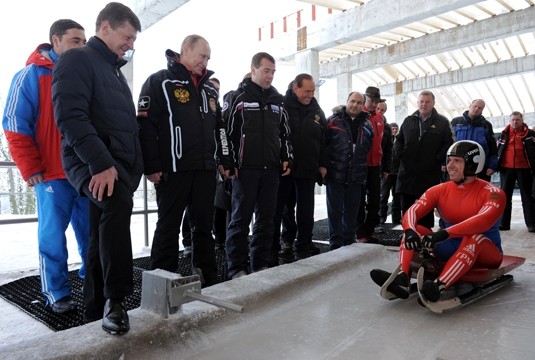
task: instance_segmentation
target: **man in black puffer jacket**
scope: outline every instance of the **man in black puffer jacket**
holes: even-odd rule
[[[90,199],[90,242],[86,262],[86,272],[83,290],[85,306],[84,319],[87,323],[102,318],[102,329],[112,334],[125,334],[129,329],[129,321],[123,299],[133,293],[133,269],[130,224],[133,205],[133,192],[137,189],[143,170],[143,165],[134,105],[128,84],[120,69],[125,63],[125,52],[132,49],[141,26],[138,18],[129,8],[119,3],[111,2],[98,14],[96,35],[90,39],[85,47],[72,49],[62,54],[54,69],[52,85],[54,108],[58,128],[62,134],[62,159],[68,179],[75,188]]]
[[[293,212],[292,205],[287,205],[288,198],[295,198],[297,233],[297,238],[289,244],[284,244],[282,251],[289,252],[293,250],[295,260],[306,258],[311,255],[310,250],[312,243],[312,233],[314,222],[314,192],[316,180],[325,178],[327,170],[327,154],[325,150],[325,142],[326,120],[324,113],[314,97],[315,87],[315,81],[311,75],[303,73],[298,75],[291,83],[284,97],[284,107],[288,114],[294,158],[290,176],[281,176],[279,184],[277,210],[274,221],[275,228],[273,242],[273,253],[276,260],[279,247],[280,226],[285,206],[290,207],[291,214]],[[291,197],[292,191],[295,191],[295,196]]]

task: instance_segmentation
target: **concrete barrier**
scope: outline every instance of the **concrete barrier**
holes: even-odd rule
[[[183,344],[183,351],[187,352],[189,348],[198,350],[204,340],[202,336],[204,328],[208,328],[217,322],[219,327],[226,321],[240,317],[246,321],[248,311],[253,311],[264,306],[267,302],[282,301],[290,293],[300,292],[310,288],[327,286],[330,278],[344,272],[353,271],[361,264],[378,263],[378,258],[388,258],[391,264],[395,255],[388,254],[383,246],[367,244],[355,244],[293,263],[269,269],[240,278],[222,283],[202,290],[203,294],[225,301],[243,306],[245,310],[240,314],[198,301],[194,301],[181,306],[182,310],[166,319],[155,313],[138,308],[129,312],[131,329],[126,335],[120,336],[109,335],[102,330],[100,321],[63,331],[32,338],[31,340],[0,346],[0,357],[7,359],[55,359],[59,358],[80,359],[116,359],[165,344]]]

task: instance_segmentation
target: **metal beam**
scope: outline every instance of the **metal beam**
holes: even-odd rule
[[[308,49],[321,51],[351,41],[360,39],[400,27],[460,8],[478,3],[481,0],[399,0],[395,1],[387,0],[374,0],[363,5],[351,8],[346,11],[331,17],[320,23],[314,23],[307,26],[307,36],[306,43]],[[294,36],[290,36],[287,40],[286,46],[279,46],[281,58],[288,60],[297,53],[297,43]]]
[[[314,5],[322,6],[324,7],[342,11],[344,11],[352,7],[357,6],[362,4],[363,3],[359,1],[349,0],[298,0],[300,1]]]
[[[454,28],[434,33],[388,46],[335,61],[328,62],[320,65],[320,78],[330,78],[344,72],[365,71],[404,61],[414,60],[421,57],[444,52],[456,50],[462,47],[474,46],[481,43],[493,41],[507,37],[532,32],[535,27],[535,6],[522,10],[508,13]]]
[[[133,10],[139,18],[142,26],[142,30],[144,31],[157,22],[186,3],[191,0],[132,0],[133,4]]]
[[[383,97],[396,95],[396,88],[403,89],[404,93],[416,92],[428,89],[432,89],[464,83],[520,74],[534,71],[535,67],[535,55],[530,55],[525,57],[512,59],[494,63],[471,67],[439,74],[402,81],[401,85],[394,83],[380,86],[381,92]]]

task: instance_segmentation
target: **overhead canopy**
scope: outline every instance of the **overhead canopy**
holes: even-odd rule
[[[291,62],[300,51],[309,50],[318,52],[320,78],[330,79],[348,73],[352,74],[354,87],[363,89],[370,85],[380,86],[383,96],[393,96],[400,93],[407,93],[409,106],[414,107],[418,93],[425,89],[432,89],[437,96],[436,110],[451,118],[463,112],[474,98],[482,98],[488,103],[483,115],[503,121],[514,109],[527,114],[526,119],[535,121],[534,113],[535,103],[535,8],[533,0],[490,0],[486,1],[466,0],[437,1],[423,0],[350,0],[344,1],[300,0],[315,5],[313,12],[318,13],[322,6],[329,6],[332,11],[321,19],[309,22],[278,36],[276,32],[273,40],[267,40],[281,60]],[[303,4],[304,12],[309,11],[307,4]],[[299,14],[306,21],[307,17]]]
[[[138,16],[140,20],[143,30],[145,30],[159,21],[163,18],[177,9],[191,0],[167,0],[163,1],[159,0],[130,0],[133,4],[133,10]]]

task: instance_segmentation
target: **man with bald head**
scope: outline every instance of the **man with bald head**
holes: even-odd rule
[[[474,99],[470,105],[468,110],[464,112],[462,116],[454,118],[451,123],[453,132],[456,140],[473,140],[480,144],[484,149],[486,157],[486,161],[484,169],[477,176],[482,179],[490,182],[492,175],[497,171],[497,147],[492,124],[482,116],[483,111],[485,107],[485,102],[481,99]]]
[[[335,110],[333,115],[329,116],[326,137],[326,143],[328,158],[327,174],[325,179],[326,187],[327,207],[329,226],[329,241],[331,250],[355,243],[357,216],[360,203],[362,190],[367,178],[367,162],[368,154],[372,146],[374,135],[372,125],[368,120],[370,113],[363,111],[365,99],[363,93],[353,92],[349,95],[345,106]]]
[[[150,76],[142,87],[138,103],[138,118],[145,171],[148,180],[155,184],[158,208],[158,218],[151,251],[150,267],[175,272],[178,267],[180,221],[187,205],[190,218],[192,237],[192,273],[200,275],[204,287],[217,283],[217,269],[214,244],[211,233],[212,227],[217,165],[224,176],[228,177],[230,166],[227,160],[228,156],[226,133],[218,100],[218,91],[209,79],[214,72],[206,68],[211,55],[210,45],[203,37],[194,34],[186,37],[183,41],[180,54],[170,50],[165,51],[168,67]]]

